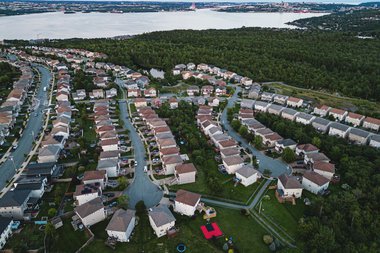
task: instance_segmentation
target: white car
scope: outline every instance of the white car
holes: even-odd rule
[[[144,166],[144,172],[147,173],[148,169],[147,170],[147,166]]]

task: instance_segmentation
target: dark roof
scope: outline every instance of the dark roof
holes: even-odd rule
[[[297,144],[294,140],[290,139],[281,139],[283,140],[279,140],[278,143],[279,144],[285,146],[285,147],[295,145]]]
[[[4,194],[2,198],[0,198],[0,207],[10,207],[21,206],[29,197],[31,191],[29,190],[15,190],[13,191],[9,191]]]
[[[184,190],[181,189],[176,192],[176,196],[175,201],[191,206],[195,206],[200,200],[201,196],[200,194],[194,193]]]
[[[284,110],[282,110],[282,114],[287,113],[285,114],[294,115],[298,113],[299,112],[295,110],[290,108],[284,108]]]
[[[331,122],[330,128],[334,128],[339,130],[342,131],[346,131],[351,127],[340,123],[334,122],[332,124]]]
[[[118,231],[123,232],[127,231],[127,229],[130,223],[135,215],[135,211],[130,209],[126,210],[120,209],[115,212],[106,228],[106,230],[114,231]]]
[[[303,112],[300,112],[296,117],[302,118],[308,120],[312,119],[313,117],[314,116]]]
[[[278,180],[281,182],[285,189],[297,189],[302,188],[301,184],[300,183],[295,177],[286,175],[287,174],[283,174],[278,177]]]
[[[326,126],[332,122],[330,121],[329,120],[318,117],[316,117],[312,122],[312,123],[316,123],[317,124]]]
[[[356,128],[352,128],[349,133],[351,136],[351,134],[365,138],[367,138],[371,133],[367,131],[360,129]]]
[[[285,107],[277,105],[273,104],[272,104],[268,107],[268,111],[270,109],[278,111],[280,111]]]
[[[9,226],[12,221],[12,219],[10,218],[0,217],[0,234],[2,234],[5,229]]]
[[[100,197],[98,197],[77,207],[74,209],[77,214],[82,218],[86,217],[91,214],[103,208],[104,208],[103,202],[102,201]]]

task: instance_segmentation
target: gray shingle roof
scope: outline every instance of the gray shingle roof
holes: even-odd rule
[[[332,122],[330,121],[329,120],[318,117],[317,117],[311,122],[314,123],[321,125],[326,126]]]
[[[135,215],[135,211],[129,209],[127,210],[120,209],[116,211],[113,216],[106,228],[106,230],[115,231],[125,232],[127,229],[130,223]]]
[[[367,138],[371,133],[367,131],[361,129],[355,128],[351,128],[350,133],[349,131],[349,135],[354,135],[359,136],[365,138]]]
[[[331,122],[330,128],[334,128],[339,130],[342,131],[346,131],[351,127],[340,123],[334,122],[332,124]]]
[[[86,217],[91,214],[99,210],[104,207],[103,203],[100,197],[98,197],[75,208],[74,211],[82,218]]]
[[[28,199],[31,192],[31,190],[16,190],[12,191],[8,191],[8,192],[4,194],[2,198],[0,198],[0,207],[16,207],[20,206]]]
[[[159,227],[177,220],[175,218],[169,209],[166,205],[159,204],[158,206],[152,207],[149,211],[149,215],[152,219],[156,226]]]

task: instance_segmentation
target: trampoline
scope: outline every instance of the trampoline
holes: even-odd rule
[[[223,235],[223,234],[218,225],[214,222],[213,223],[201,226],[201,230],[202,230],[204,236],[207,240],[212,238],[215,237],[219,237]]]

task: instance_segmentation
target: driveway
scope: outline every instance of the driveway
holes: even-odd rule
[[[229,98],[228,103],[221,116],[221,123],[228,132],[228,134],[238,142],[240,142],[242,147],[249,149],[254,156],[259,160],[259,169],[262,173],[265,169],[269,169],[272,173],[271,176],[276,177],[284,173],[291,174],[291,170],[288,165],[281,161],[282,160],[277,160],[269,157],[265,155],[258,150],[253,147],[232,128],[227,119],[227,109],[234,107],[235,103],[237,100],[238,96],[237,94],[241,91],[241,87],[237,86],[233,96]]]
[[[124,123],[124,127],[129,130],[129,136],[133,145],[135,154],[135,160],[138,164],[135,169],[135,172],[133,182],[127,188],[124,192],[128,195],[129,199],[129,205],[131,208],[135,208],[136,203],[142,200],[144,201],[146,207],[149,208],[158,204],[163,196],[163,193],[160,187],[155,184],[151,181],[146,173],[144,173],[144,168],[147,164],[144,158],[146,157],[146,153],[144,145],[142,141],[129,119],[127,104],[126,100],[119,100],[120,112],[120,116]]]
[[[0,166],[0,189],[4,188],[6,185],[6,181],[11,179],[15,174],[15,168],[18,170],[26,159],[26,155],[30,153],[33,147],[33,142],[42,129],[44,123],[43,110],[49,108],[46,106],[48,103],[48,92],[43,90],[45,87],[49,87],[51,78],[50,72],[47,68],[39,66],[35,66],[39,71],[41,75],[41,84],[35,97],[41,101],[35,111],[31,113],[26,126],[18,142],[18,147],[11,152],[10,156],[13,157],[13,161],[9,158],[2,164]],[[38,113],[37,117],[34,113]]]

